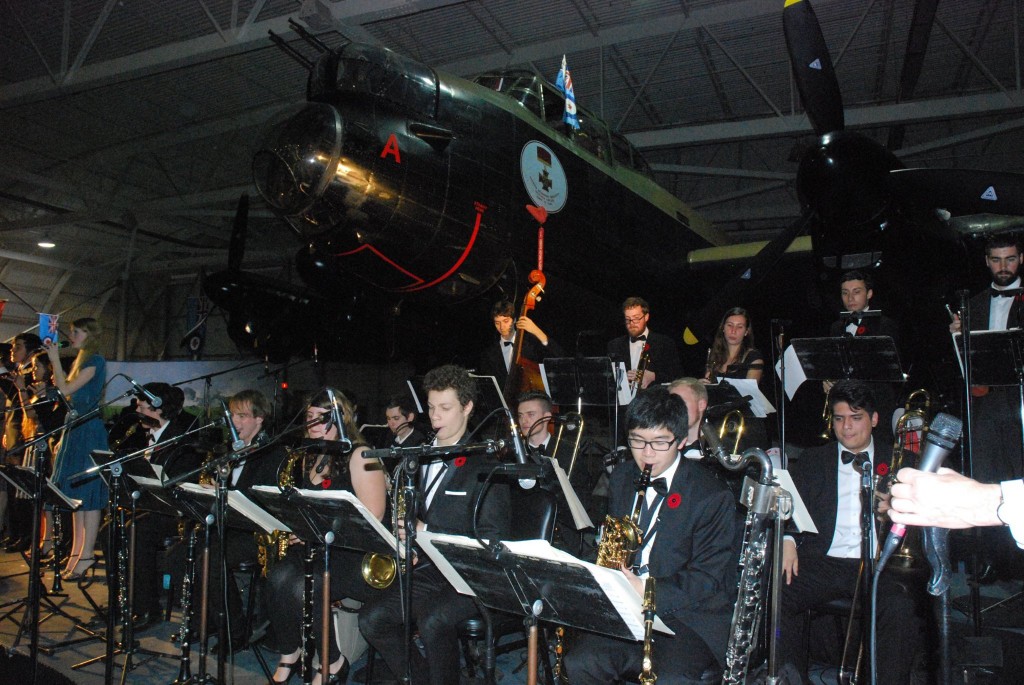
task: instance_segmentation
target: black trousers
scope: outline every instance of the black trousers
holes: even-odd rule
[[[457,593],[437,569],[430,566],[415,569],[411,598],[412,614],[425,650],[425,659],[416,648],[412,649],[413,662],[411,666],[413,684],[450,685],[459,682],[460,665],[459,660],[458,625],[477,614],[476,605],[470,597]],[[397,580],[389,588],[372,599],[360,610],[359,623],[361,633],[383,658],[392,672],[401,678],[406,672],[405,644],[401,594]]]
[[[305,545],[293,545],[284,559],[273,566],[268,573],[265,600],[267,614],[270,619],[270,644],[283,654],[290,654],[300,647],[306,549]],[[345,550],[332,549],[330,559],[331,573],[330,597],[331,601],[349,598],[365,602],[381,592],[372,588],[363,581],[361,574],[361,563],[364,553]],[[317,553],[313,566],[313,617],[312,632],[318,652],[320,644],[320,629],[322,624],[323,572],[323,551]],[[333,620],[328,620],[330,649],[329,662],[333,663],[340,655],[335,637]]]
[[[159,514],[148,513],[139,516],[135,524],[134,590],[133,595],[133,609],[136,614],[160,612],[159,595],[163,568],[160,563],[160,551],[166,538],[177,536],[177,519]]]
[[[643,644],[584,632],[567,650],[565,665],[570,682],[574,685],[606,685],[623,682],[634,683],[642,669]],[[652,639],[652,652],[653,670],[660,682],[682,685],[698,684],[703,672],[717,663],[715,656],[697,633],[687,627],[675,623],[671,626],[676,636],[655,633]]]
[[[840,598],[852,598],[860,564],[859,560],[799,554],[799,572],[790,585],[783,584],[781,604],[782,615],[779,640],[779,649],[782,662],[794,665],[806,682],[808,637],[805,633],[805,611]],[[905,685],[909,682],[914,659],[924,645],[923,636],[927,603],[924,598],[924,579],[916,577],[903,584],[888,568],[882,575],[879,584],[877,617],[878,685]]]

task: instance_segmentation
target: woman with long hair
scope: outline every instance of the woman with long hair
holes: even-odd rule
[[[99,415],[94,417],[66,432],[59,445],[55,459],[53,482],[68,496],[82,501],[81,508],[72,514],[73,544],[63,578],[70,581],[80,580],[95,563],[94,549],[103,509],[108,501],[107,487],[98,474],[80,482],[71,482],[71,477],[92,466],[90,455],[92,450],[107,450],[107,434]],[[54,386],[67,398],[80,416],[98,408],[106,378],[105,360],[98,352],[102,327],[94,318],[81,318],[73,321],[69,336],[70,346],[78,352],[69,372],[66,376],[60,363],[58,347],[52,344],[46,344],[46,351],[52,366]]]
[[[733,307],[726,312],[717,331],[709,352],[705,380],[712,383],[716,382],[718,378],[730,378],[760,380],[764,369],[764,360],[762,354],[753,345],[753,335],[749,316],[745,308]]]
[[[298,448],[308,450],[298,486],[310,489],[347,490],[354,493],[373,515],[380,519],[384,516],[387,498],[384,471],[378,462],[362,458],[368,448],[355,423],[355,406],[340,392],[335,391],[345,435],[352,444],[351,450],[341,455],[317,454],[316,443]],[[293,538],[287,556],[268,571],[266,596],[267,613],[271,620],[271,639],[282,653],[272,682],[287,682],[297,670],[301,652],[300,644],[305,545]],[[331,600],[347,598],[364,601],[375,591],[366,584],[361,575],[363,553],[335,548],[331,550]],[[333,408],[327,392],[323,390],[311,400],[306,410],[307,437],[312,441],[339,441],[341,434],[331,417]],[[329,683],[346,683],[349,664],[346,655],[339,653],[334,634],[334,621],[329,621],[330,630]],[[314,577],[314,609],[313,632],[318,634],[321,625],[322,577],[318,572]],[[319,672],[312,682],[320,683]],[[333,452],[322,448],[321,452]]]

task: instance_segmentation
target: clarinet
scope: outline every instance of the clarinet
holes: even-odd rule
[[[313,593],[315,552],[312,545],[306,543],[306,555],[304,561],[304,579],[301,632],[300,643],[302,647],[302,677],[304,683],[311,683],[313,675],[312,659],[315,648],[312,628],[313,624]],[[321,658],[329,658],[322,655]]]
[[[182,616],[179,634],[180,652],[181,652],[178,676],[170,685],[184,685],[192,680],[190,669],[190,649],[189,634],[191,630],[193,582],[196,564],[195,553],[197,544],[196,537],[196,528],[193,526],[189,534],[181,596]]]
[[[55,595],[62,594],[63,591],[60,564],[63,553],[63,526],[61,520],[61,514],[62,510],[58,507],[54,507],[51,514],[52,525],[51,536],[53,558],[52,562],[53,578],[50,594]]]

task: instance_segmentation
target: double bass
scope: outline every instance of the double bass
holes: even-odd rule
[[[525,335],[523,331],[517,330],[515,342],[507,379],[502,392],[508,401],[514,402],[517,397],[524,393],[532,391],[544,391],[543,383],[538,362],[524,357],[522,352]],[[513,325],[535,308],[537,303],[542,298],[546,284],[546,278],[543,272],[539,270],[532,270],[529,275],[529,280],[533,285],[526,294],[518,315]]]

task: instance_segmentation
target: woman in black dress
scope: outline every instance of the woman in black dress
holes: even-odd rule
[[[735,306],[726,312],[717,331],[709,353],[707,368],[704,379],[710,383],[715,383],[720,378],[727,378],[760,380],[764,369],[764,360],[762,355],[753,345],[753,335],[749,315],[745,309]]]
[[[369,448],[355,424],[354,405],[339,392],[335,391],[346,435],[352,444],[352,450],[342,455],[317,454],[314,442],[309,449],[309,456],[303,460],[302,482],[296,485],[309,489],[347,490],[354,493],[378,520],[384,516],[387,498],[384,472],[378,461],[365,459],[362,454]],[[267,611],[271,621],[271,639],[282,654],[273,677],[274,682],[287,682],[298,669],[301,652],[302,595],[306,553],[304,544],[293,538],[287,556],[268,572],[266,597]],[[362,579],[361,568],[363,553],[333,548],[331,552],[331,600],[349,598],[364,602],[375,591]],[[332,405],[326,392],[320,392],[310,403],[306,411],[307,436],[312,441],[339,441],[339,429],[329,418]],[[337,648],[334,634],[330,638],[330,683],[345,683],[349,666],[346,658]],[[314,575],[313,632],[317,632],[321,624],[322,578],[319,572]],[[326,417],[328,422],[308,425]],[[319,672],[313,682],[320,683]],[[333,621],[328,621],[333,634]],[[318,636],[314,644],[321,644]]]

